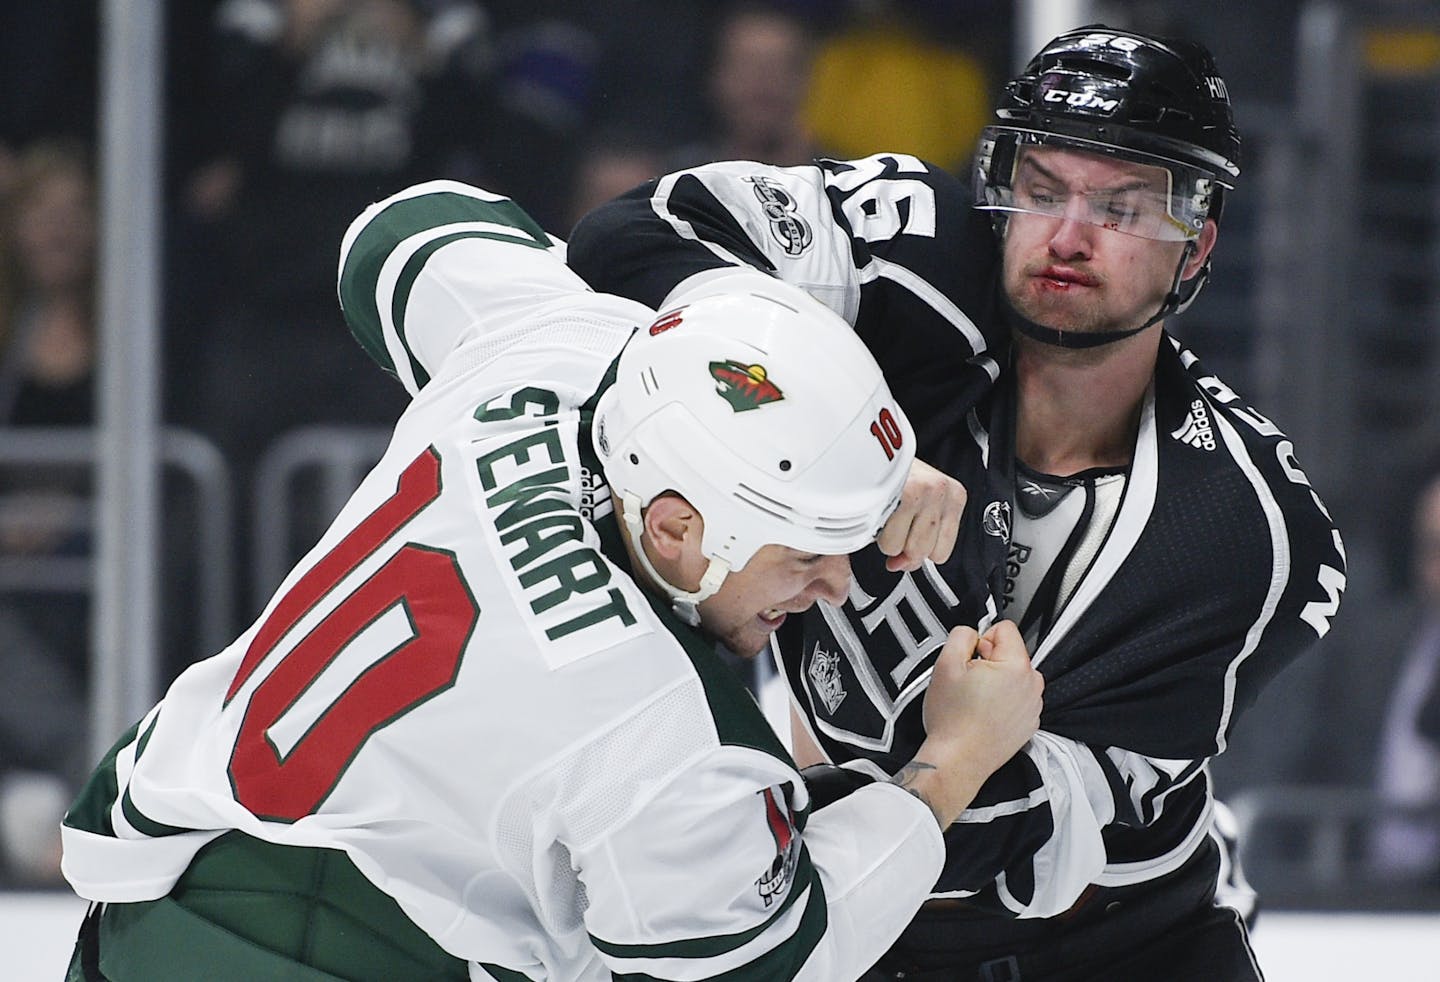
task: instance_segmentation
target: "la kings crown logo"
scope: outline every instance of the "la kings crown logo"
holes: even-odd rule
[[[840,658],[838,653],[827,651],[816,642],[807,673],[814,691],[825,707],[827,714],[833,716],[846,696],[840,674]]]

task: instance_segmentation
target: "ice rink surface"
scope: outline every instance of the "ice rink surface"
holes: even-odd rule
[[[1339,982],[1358,979],[1384,980],[1388,982],[1437,982],[1436,966],[1440,964],[1440,914],[1358,914],[1264,912],[1253,939],[1267,982]],[[63,893],[0,893],[0,979],[4,982],[61,982],[85,903]]]

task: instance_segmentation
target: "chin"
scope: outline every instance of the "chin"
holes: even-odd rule
[[[1092,318],[1088,317],[1086,311],[1077,308],[1076,304],[1064,298],[1038,298],[1034,301],[1015,305],[1017,310],[1030,321],[1053,330],[1070,331],[1083,331],[1092,328]]]
[[[768,636],[764,641],[756,642],[752,640],[731,642],[726,645],[729,650],[738,657],[748,660],[757,656],[765,647],[768,642]]]
[[[753,658],[763,651],[769,642],[770,634],[758,636],[751,632],[736,632],[722,639],[725,646],[731,653],[746,660]]]

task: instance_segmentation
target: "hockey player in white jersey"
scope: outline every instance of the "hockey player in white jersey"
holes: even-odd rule
[[[464,185],[436,181],[374,205],[354,222],[343,243],[338,291],[355,336],[414,396],[384,456],[252,626],[223,652],[188,669],[103,761],[65,818],[63,872],[91,905],[68,974],[72,980],[347,980],[854,979],[877,959],[915,913],[942,869],[942,830],[1036,729],[1042,685],[1012,624],[986,634],[959,628],[933,672],[930,737],[903,772],[820,808],[748,692],[718,659],[714,641],[752,657],[787,616],[847,595],[850,554],[886,531],[923,551],[942,549],[922,504],[901,501],[915,438],[870,355],[844,322],[789,287],[705,300],[659,315],[637,303],[589,291],[563,264],[562,249],[510,201]]]

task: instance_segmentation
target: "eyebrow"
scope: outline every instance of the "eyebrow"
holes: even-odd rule
[[[1137,175],[1130,182],[1112,187],[1091,189],[1085,194],[1097,194],[1118,193],[1128,191],[1144,190],[1151,186],[1151,182]],[[1033,156],[1026,154],[1021,159],[1019,167],[1028,167],[1033,169],[1046,179],[1062,185],[1067,184],[1059,175],[1035,161]]]

